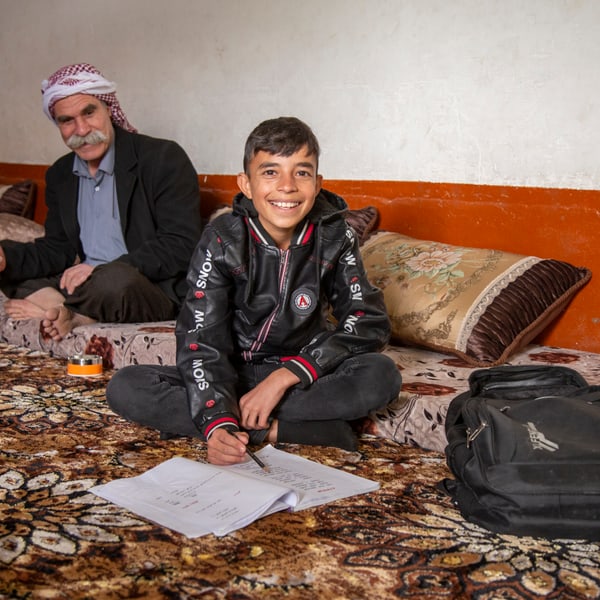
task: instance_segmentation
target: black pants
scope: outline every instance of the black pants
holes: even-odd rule
[[[335,371],[316,380],[312,385],[305,389],[294,386],[286,393],[271,415],[282,423],[294,423],[293,431],[301,432],[303,423],[309,429],[321,422],[326,430],[330,423],[351,421],[366,416],[369,412],[383,408],[399,395],[401,384],[401,376],[394,362],[387,356],[377,353],[369,353],[352,357],[343,362]],[[186,390],[177,368],[173,366],[143,365],[131,365],[117,371],[109,383],[106,392],[108,403],[114,411],[129,420],[167,433],[198,437],[202,437],[190,415]],[[273,371],[281,367],[280,362],[256,365],[248,364],[239,370],[238,397],[253,388]],[[308,443],[305,435],[298,433],[298,439],[278,440],[287,442]],[[318,438],[327,441],[327,434]]]
[[[147,322],[169,320],[176,317],[178,309],[174,302],[155,284],[130,265],[122,262],[114,261],[94,268],[89,278],[74,290],[72,295],[59,287],[60,275],[48,278],[33,279],[14,284],[2,285],[2,291],[10,298],[24,298],[41,289],[48,287],[58,290],[65,298],[64,305],[76,313],[87,316],[98,322],[117,323]]]

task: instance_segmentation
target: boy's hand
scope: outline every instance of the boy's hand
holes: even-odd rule
[[[288,389],[300,381],[296,375],[286,368],[280,368],[272,373],[254,388],[240,398],[239,404],[241,415],[241,424],[244,429],[254,430],[255,429],[268,429],[270,424],[268,419],[272,412]]]
[[[207,442],[207,458],[209,463],[220,465],[228,465],[240,463],[245,460],[246,446],[249,439],[247,433],[243,432],[230,432],[224,428],[219,428],[210,436]]]

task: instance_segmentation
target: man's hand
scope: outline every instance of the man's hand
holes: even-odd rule
[[[72,267],[70,267],[63,272],[60,282],[60,288],[66,290],[68,294],[72,294],[76,288],[86,281],[89,277],[94,268],[92,265],[80,263]]]
[[[267,429],[269,426],[269,417],[287,390],[300,381],[298,377],[288,369],[284,368],[280,368],[272,373],[254,388],[240,398],[239,404],[241,413],[241,423],[244,429]]]
[[[220,428],[215,430],[209,438],[207,444],[207,458],[210,463],[218,465],[228,465],[240,463],[245,460],[246,452],[246,446],[248,443],[248,434],[244,432],[229,432],[224,428]]]
[[[0,245],[0,272],[4,271],[6,267],[6,258],[2,247]]]

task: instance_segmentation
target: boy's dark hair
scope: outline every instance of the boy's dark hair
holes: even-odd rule
[[[249,163],[258,152],[263,151],[273,155],[290,156],[306,145],[309,154],[317,157],[317,167],[320,151],[319,142],[310,127],[296,117],[281,117],[263,121],[251,132],[247,139],[244,152],[243,167],[246,174]]]

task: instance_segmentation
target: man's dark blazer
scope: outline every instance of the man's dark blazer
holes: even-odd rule
[[[196,172],[189,158],[176,142],[130,133],[115,126],[115,177],[122,230],[128,252],[117,259],[137,267],[141,273],[157,284],[179,305],[187,290],[186,277],[188,265],[201,233],[199,185]],[[61,273],[75,262],[76,257],[85,258],[79,236],[80,230],[77,218],[78,188],[78,177],[73,174],[74,153],[69,153],[56,161],[46,172],[46,193],[47,215],[45,223],[45,236],[30,243],[2,242],[7,264],[5,271],[0,274],[2,282],[41,278]]]

